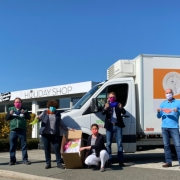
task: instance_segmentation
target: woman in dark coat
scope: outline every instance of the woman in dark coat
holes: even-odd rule
[[[54,100],[50,100],[47,102],[47,106],[48,110],[43,111],[37,118],[41,121],[40,135],[42,136],[43,144],[44,142],[44,147],[46,163],[45,169],[47,169],[51,168],[51,144],[52,144],[54,149],[56,158],[57,166],[59,168],[64,169],[64,168],[61,163],[60,144],[61,140],[60,137],[60,133],[59,129],[60,126],[67,131],[70,130],[74,131],[74,129],[72,129],[64,125],[61,119],[61,114],[56,110],[59,106],[58,102]]]

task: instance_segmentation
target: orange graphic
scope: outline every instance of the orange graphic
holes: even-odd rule
[[[172,89],[174,93],[174,97],[178,99],[180,99],[180,69],[153,69],[153,93],[154,99],[165,99],[165,90],[169,88],[171,88]]]
[[[161,110],[168,114],[169,113],[173,112],[172,111],[171,109],[166,109],[164,108]]]

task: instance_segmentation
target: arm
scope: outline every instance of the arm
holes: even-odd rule
[[[85,150],[90,150],[91,148],[91,146],[85,146],[87,147],[82,147],[78,150],[82,151]]]
[[[122,114],[126,114],[126,110],[123,108],[121,108],[121,112]]]
[[[12,116],[12,115],[11,111],[8,111],[5,117],[5,119],[6,121],[11,120]]]
[[[124,114],[122,115],[126,114],[126,111],[123,107],[121,103],[119,103],[118,106],[121,112],[121,114]]]
[[[39,121],[39,123],[42,119],[43,114],[44,116],[44,110],[41,114],[36,116],[36,119],[40,120]]]
[[[28,111],[27,110],[24,114],[25,118],[26,119],[30,120],[31,118],[31,117]]]
[[[162,105],[159,106],[161,107],[157,109],[157,118],[160,119],[162,117],[163,113],[162,109]]]
[[[104,115],[108,113],[109,103],[106,103],[102,110],[102,115]]]
[[[70,128],[66,126],[63,122],[61,118],[61,113],[60,115],[60,125],[63,129],[67,131],[71,129]]]

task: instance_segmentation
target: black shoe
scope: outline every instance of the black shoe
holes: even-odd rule
[[[125,167],[126,165],[122,162],[120,162],[119,165],[121,167]]]
[[[57,165],[57,168],[64,169],[66,168],[64,167],[61,163]]]
[[[45,169],[47,169],[51,168],[51,165],[47,165],[46,164]]]
[[[11,165],[9,166],[14,165],[17,163],[13,162],[11,162],[7,165]]]
[[[29,161],[23,161],[23,164],[30,165],[32,163]]]

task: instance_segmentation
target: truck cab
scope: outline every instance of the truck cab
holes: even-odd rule
[[[117,96],[117,102],[120,102],[126,110],[126,113],[123,118],[125,124],[125,128],[123,128],[123,146],[125,152],[136,152],[136,131],[135,96],[134,79],[131,77],[123,78],[113,78],[104,82],[100,83],[95,86],[80,99],[75,105],[72,109],[62,113],[62,119],[65,124],[70,127],[77,129],[81,129],[83,133],[83,138],[84,142],[86,141],[88,136],[91,135],[91,129],[90,131],[91,124],[96,123],[99,125],[99,132],[104,135],[106,134],[106,129],[104,128],[104,124],[105,116],[102,115],[102,109],[107,101],[108,93],[115,92]]]

